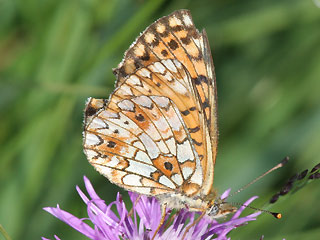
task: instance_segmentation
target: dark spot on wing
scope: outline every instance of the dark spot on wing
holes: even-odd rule
[[[202,104],[203,109],[207,108],[208,106],[209,108],[209,102],[207,98]]]
[[[207,83],[208,83],[208,79],[204,76],[203,75],[199,75],[197,78],[193,78],[193,80],[196,85],[200,85],[202,82]]]
[[[194,139],[192,139],[193,143],[198,146],[201,146],[202,144],[202,142],[198,142]]]
[[[198,126],[194,128],[188,128],[189,132],[192,133],[198,132],[200,129],[200,127]]]
[[[190,44],[191,40],[188,36],[180,39],[183,44],[188,45]]]
[[[150,45],[153,47],[157,47],[159,44],[159,39],[155,37],[153,41],[152,41]]]
[[[150,56],[148,52],[146,50],[143,55],[139,57],[141,60],[146,61],[150,60]]]
[[[172,50],[176,50],[179,46],[177,42],[173,39],[168,43],[169,46]]]
[[[170,28],[175,32],[177,32],[183,30],[183,26],[181,25],[177,25],[175,26]]]
[[[182,114],[182,115],[186,116],[191,113],[190,112],[189,110],[186,110],[181,112]]]
[[[135,119],[141,122],[145,120],[144,116],[141,114],[139,114],[135,116]]]
[[[165,58],[166,56],[167,58],[168,54],[167,50],[162,50],[161,53]]]
[[[138,61],[136,60],[135,59],[134,64],[135,68],[138,69],[142,68],[144,65]]]
[[[88,106],[86,109],[85,114],[86,116],[90,116],[94,115],[97,111],[98,109],[91,106]]]
[[[112,148],[114,148],[116,145],[116,143],[112,141],[108,141],[107,146],[107,147]]]
[[[172,171],[173,167],[173,165],[169,162],[165,162],[164,165],[167,170]]]

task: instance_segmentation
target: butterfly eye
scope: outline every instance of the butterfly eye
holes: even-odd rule
[[[214,204],[209,210],[207,214],[210,216],[214,216],[217,215],[218,211],[219,213],[219,205],[216,203],[214,203]]]

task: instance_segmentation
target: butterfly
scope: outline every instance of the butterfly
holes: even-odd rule
[[[235,207],[223,201],[213,187],[214,169],[217,151],[218,134],[217,117],[217,103],[215,73],[206,31],[199,32],[195,27],[190,12],[186,10],[179,10],[159,19],[153,23],[136,39],[125,53],[123,60],[113,71],[117,79],[114,90],[108,100],[102,99],[88,98],[85,110],[84,131],[84,150],[89,162],[100,173],[109,179],[113,183],[127,190],[158,198],[163,209],[167,207],[177,209],[187,208],[191,211],[199,211],[213,218],[218,218],[237,211]]]

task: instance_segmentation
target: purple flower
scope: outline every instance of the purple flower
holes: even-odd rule
[[[143,196],[135,193],[129,192],[130,198],[133,204],[132,213],[128,216],[129,213],[119,193],[115,201],[108,205],[96,194],[88,178],[84,177],[84,181],[89,198],[82,192],[78,186],[76,188],[82,199],[87,204],[88,217],[80,219],[61,209],[58,204],[56,208],[50,207],[43,208],[48,212],[66,223],[90,239],[98,240],[139,239],[147,240],[152,238],[161,220],[161,214],[160,205],[156,198]],[[185,236],[185,240],[194,239],[217,239],[221,240],[228,239],[227,234],[234,229],[256,219],[260,211],[244,217],[239,217],[245,207],[241,206],[238,210],[227,222],[220,223],[205,216],[196,224],[189,229]],[[167,211],[165,224],[160,229],[154,238],[159,240],[172,239],[182,239],[188,227],[194,222],[195,218],[198,213],[192,212],[183,209],[174,216],[171,224],[166,227],[167,221],[171,216],[169,210]],[[256,197],[252,197],[243,205],[249,205]],[[117,215],[110,209],[114,204],[117,210]],[[222,196],[223,198],[228,197],[229,191],[226,191]],[[94,227],[88,225],[84,220],[91,221]],[[60,239],[56,236],[54,236],[56,240]],[[190,220],[186,225],[187,220]],[[47,240],[47,238],[42,239]]]

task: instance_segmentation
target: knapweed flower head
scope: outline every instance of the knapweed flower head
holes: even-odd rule
[[[140,240],[147,240],[152,238],[155,232],[158,227],[162,217],[160,205],[157,199],[153,197],[148,197],[129,192],[129,195],[133,205],[131,211],[127,209],[120,194],[118,192],[116,200],[108,205],[95,192],[88,178],[84,177],[85,186],[89,197],[84,194],[77,185],[76,189],[87,207],[88,218],[79,218],[61,209],[58,204],[57,208],[49,207],[43,209],[69,225],[90,239],[97,240],[116,240],[121,239]],[[257,212],[240,218],[240,215],[246,206],[258,197],[252,197],[240,207],[237,211],[228,221],[221,223],[206,216],[200,219],[197,224],[193,224],[198,213],[193,212],[183,209],[175,214],[170,214],[171,210],[167,211],[165,222],[155,236],[154,240],[159,240],[186,239],[184,240],[199,239],[203,240],[212,239],[217,239],[221,240],[228,239],[227,235],[230,231],[248,223],[250,221],[254,221],[261,212]],[[228,196],[229,190],[220,196],[224,199]],[[112,205],[116,207],[117,214],[111,210]],[[94,227],[91,227],[86,221],[92,222]],[[55,239],[60,239],[56,235]]]

